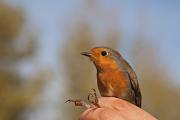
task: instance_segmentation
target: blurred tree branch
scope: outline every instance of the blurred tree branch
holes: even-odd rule
[[[22,39],[22,41],[18,43],[18,38],[20,35],[22,31],[22,29],[25,25],[25,17],[24,13],[20,8],[16,8],[1,2],[0,3],[0,120],[14,120],[19,119],[19,118],[22,114],[24,110],[35,105],[38,101],[39,93],[41,92],[44,82],[44,78],[40,77],[34,77],[34,79],[25,80],[25,79],[21,77],[19,70],[18,72],[17,64],[21,62],[24,58],[30,57],[31,58],[35,52],[35,42],[36,38],[33,36],[26,36],[26,39],[29,39],[29,42],[25,45],[27,46],[22,46],[24,41],[24,39]],[[24,49],[18,49],[17,46],[19,46]]]

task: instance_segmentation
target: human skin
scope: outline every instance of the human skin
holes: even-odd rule
[[[98,99],[98,103],[100,107],[94,106],[91,107],[84,111],[81,115],[79,119],[80,120],[157,120],[157,119],[142,109],[124,100],[113,97],[101,97],[99,98]]]

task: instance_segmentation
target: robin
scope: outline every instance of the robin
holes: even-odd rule
[[[122,57],[120,53],[110,48],[106,47],[96,47],[87,52],[82,52],[81,54],[89,57],[90,59],[94,64],[97,70],[97,80],[98,88],[102,97],[114,97],[122,99],[134,104],[139,107],[141,107],[141,99],[142,99],[140,90],[136,74],[135,72],[125,59]]]

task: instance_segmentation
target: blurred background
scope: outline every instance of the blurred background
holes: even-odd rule
[[[120,51],[135,70],[138,76],[143,98],[143,109],[144,109],[159,119],[164,120],[176,120],[180,118],[180,50],[180,1],[159,1],[153,0],[145,1],[139,0],[135,1],[87,0],[78,0],[74,1],[60,0],[1,0],[0,3],[0,120],[76,120],[84,109],[80,107],[76,107],[72,104],[63,103],[70,98],[87,100],[87,94],[92,87],[98,90],[96,83],[96,70],[92,63],[86,58],[80,55],[80,52],[88,50],[96,46],[108,46]]]

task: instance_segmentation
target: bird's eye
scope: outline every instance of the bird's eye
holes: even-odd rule
[[[107,56],[108,54],[108,52],[106,51],[102,51],[101,54],[103,56]]]

